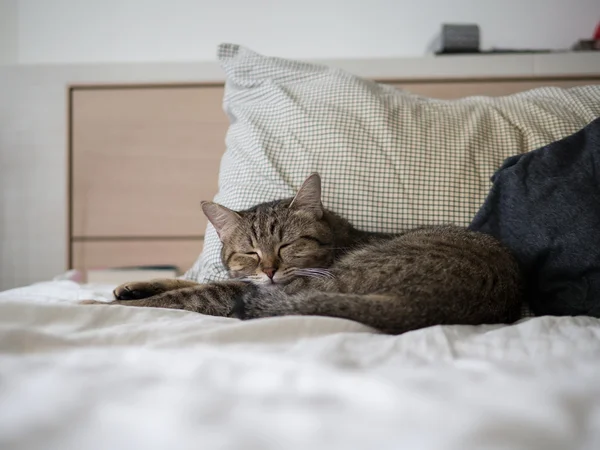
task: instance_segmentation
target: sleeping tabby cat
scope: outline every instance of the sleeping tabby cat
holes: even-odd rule
[[[203,202],[203,211],[215,228],[223,244],[222,260],[230,275],[230,281],[201,284],[183,280],[160,280],[127,283],[114,290],[116,300],[108,304],[183,309],[210,315],[248,319],[288,315],[316,315],[350,319],[392,334],[440,324],[471,324],[511,323],[519,318],[522,282],[518,266],[511,254],[492,237],[452,226],[442,226],[414,229],[394,236],[357,230],[346,220],[322,206],[320,177],[314,173],[304,183],[294,198],[260,204],[247,210],[236,212],[212,202]],[[85,301],[86,304],[103,302]]]

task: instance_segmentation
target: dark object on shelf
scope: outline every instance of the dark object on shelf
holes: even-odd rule
[[[511,49],[493,48],[493,49],[482,51],[481,50],[470,52],[462,52],[460,53],[479,54],[483,55],[506,54],[532,54],[549,53],[553,53],[566,52],[566,50],[539,49]],[[456,54],[459,52],[447,52],[441,51],[436,53],[436,55],[449,55]]]
[[[583,39],[578,41],[573,47],[573,51],[596,51],[600,50],[600,22],[599,22],[593,34],[592,39]]]
[[[573,46],[573,50],[576,51],[600,51],[600,40],[596,39],[592,39],[588,40],[580,40]]]
[[[439,54],[452,54],[475,53],[479,53],[480,37],[480,33],[479,26],[475,24],[442,24],[442,29],[440,38],[439,49],[436,53]]]
[[[488,51],[483,51],[480,53],[487,54],[509,54],[514,53],[512,54],[527,53],[552,53],[559,52],[562,50],[542,49],[511,49],[493,48]]]
[[[544,49],[517,49],[495,48],[484,51],[480,50],[480,30],[478,25],[474,24],[442,24],[441,34],[432,45],[436,55],[471,54],[520,54],[543,53],[551,53],[558,50]]]

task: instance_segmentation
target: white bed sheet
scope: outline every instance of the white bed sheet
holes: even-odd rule
[[[378,334],[359,324],[338,319],[290,317],[243,322],[172,310],[74,305],[78,299],[108,298],[112,286],[82,286],[69,281],[43,283],[0,293],[0,449],[84,450],[109,449],[370,449],[457,449],[600,449],[600,321],[592,318],[530,318],[512,326],[434,327],[395,337]]]

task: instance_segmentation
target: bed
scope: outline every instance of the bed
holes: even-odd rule
[[[356,323],[338,319],[293,317],[242,322],[179,311],[120,307],[87,307],[74,304],[82,298],[109,299],[112,286],[80,285],[70,281],[54,281],[0,293],[2,397],[0,412],[0,444],[3,449],[108,449],[144,448],[343,449],[478,449],[487,448],[534,449],[596,449],[600,443],[600,320],[587,317],[542,317],[525,319],[512,326],[441,326],[416,331],[397,337],[380,335]]]
[[[243,322],[182,311],[145,308],[82,306],[80,300],[109,301],[115,284],[78,283],[72,270],[50,281],[0,292],[0,448],[7,449],[218,449],[483,449],[600,449],[600,320],[592,317],[525,317],[513,325],[439,326],[387,337],[355,322],[325,317],[284,317]],[[382,231],[439,221],[468,222],[486,197],[491,173],[517,148],[524,152],[566,136],[600,115],[594,78],[523,81],[468,82],[455,104],[415,94],[420,88],[429,89],[436,83],[416,83],[412,92],[395,92],[400,82],[372,83],[337,70],[265,57],[238,46],[224,45],[219,50],[229,84],[225,91],[225,117],[220,109],[223,86],[76,86],[70,87],[69,268],[81,272],[97,267],[168,263],[189,269],[183,277],[204,281],[222,279],[216,235],[193,206],[211,196],[233,208],[290,194],[312,167],[320,170],[326,181],[325,201],[362,227]],[[356,121],[369,137],[345,134],[349,119]],[[472,127],[463,134],[436,134],[431,130],[453,130],[466,121]],[[543,86],[542,90],[491,99],[478,94],[506,95]],[[311,127],[282,127],[282,117]],[[324,97],[333,113],[318,117]],[[411,151],[388,153],[388,142]],[[515,113],[515,101],[526,105],[527,114]],[[150,204],[169,210],[167,221]],[[219,140],[230,122],[225,147]],[[334,133],[343,146],[327,141]],[[374,179],[389,169],[395,175]],[[347,164],[327,164],[343,157]],[[352,101],[340,106],[350,91]],[[190,169],[190,178],[176,175]]]

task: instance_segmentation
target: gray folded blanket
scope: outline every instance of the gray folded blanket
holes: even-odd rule
[[[537,150],[508,158],[492,178],[493,185],[485,202],[471,223],[470,229],[493,235],[510,248],[520,262],[527,281],[526,299],[535,315],[587,315],[600,317],[600,117],[577,133]]]

